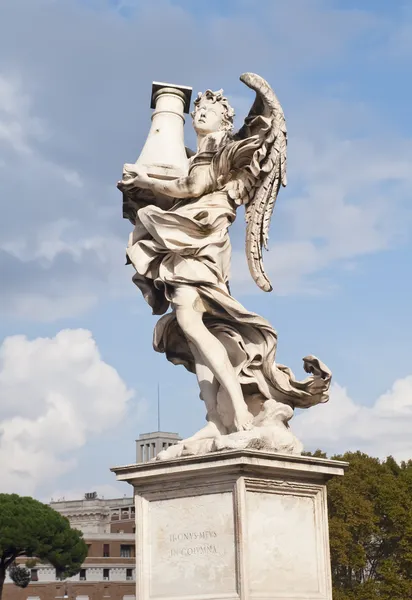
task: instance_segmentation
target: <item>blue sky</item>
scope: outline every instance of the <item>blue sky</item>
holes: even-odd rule
[[[163,428],[187,436],[203,424],[204,412],[193,376],[151,351],[151,339],[155,318],[131,281],[132,271],[124,266],[124,251],[131,225],[121,218],[121,196],[115,186],[124,163],[136,160],[150,126],[149,98],[152,80],[177,82],[198,90],[223,88],[235,107],[239,126],[254,98],[238,79],[243,71],[254,71],[265,77],[274,88],[285,110],[289,134],[288,188],[281,191],[272,223],[269,253],[264,258],[276,292],[267,295],[254,288],[242,255],[245,231],[241,213],[231,231],[234,250],[232,289],[244,305],[268,318],[279,332],[278,360],[302,374],[301,358],[312,352],[333,370],[334,383],[330,403],[296,416],[292,425],[308,448],[322,447],[332,453],[359,448],[378,456],[412,457],[412,318],[412,242],[412,115],[412,9],[409,2],[344,0],[215,0],[202,3],[185,0],[3,0],[0,6],[0,272],[0,456],[2,489],[48,498],[80,494],[92,488],[106,494],[129,492],[125,486],[116,487],[109,466],[133,462],[137,434],[155,429],[157,384],[161,386]],[[194,137],[187,122],[185,139],[193,147]]]

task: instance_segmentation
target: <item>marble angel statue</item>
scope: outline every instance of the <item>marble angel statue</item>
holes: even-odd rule
[[[277,333],[265,319],[247,309],[232,296],[229,288],[231,255],[229,228],[234,221],[239,207],[244,206],[246,218],[246,255],[251,275],[258,286],[266,292],[272,289],[262,263],[262,248],[267,247],[270,219],[280,187],[286,185],[286,155],[287,135],[283,111],[275,94],[267,82],[258,75],[245,73],[240,80],[256,92],[256,98],[241,129],[233,134],[234,112],[222,91],[208,90],[196,98],[192,115],[194,128],[197,135],[197,151],[190,157],[188,176],[172,180],[154,179],[136,164],[126,164],[118,187],[125,195],[136,189],[148,190],[171,199],[168,209],[149,203],[136,210],[135,227],[127,249],[128,262],[136,269],[133,279],[155,315],[163,315],[155,325],[154,348],[173,363],[183,365],[197,376],[201,398],[206,405],[207,423],[198,433],[161,454],[160,459],[221,449],[255,447],[274,451],[300,453],[303,447],[290,430],[288,423],[295,407],[306,408],[328,400],[331,372],[314,356],[304,358],[304,368],[309,377],[302,381],[296,380],[290,369],[275,362]]]

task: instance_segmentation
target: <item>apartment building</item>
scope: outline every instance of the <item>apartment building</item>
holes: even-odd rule
[[[49,565],[36,564],[31,570],[31,582],[27,588],[21,589],[14,585],[9,578],[5,581],[4,600],[55,600],[59,599],[76,600],[135,600],[135,520],[133,498],[129,497],[108,500],[97,497],[97,493],[88,493],[83,500],[50,502],[51,506],[70,520],[72,526],[82,530],[88,547],[88,555],[79,574],[65,581],[58,580],[54,569]]]
[[[7,576],[2,600],[135,600],[135,509],[132,496],[114,499],[103,499],[94,492],[86,493],[82,500],[67,500],[51,501],[50,506],[68,518],[72,526],[82,531],[88,547],[88,555],[78,575],[63,581],[57,579],[55,571],[50,565],[36,564],[31,570],[31,582],[26,589],[17,588]],[[136,462],[146,462],[156,457],[158,453],[182,439],[177,434],[165,432],[141,434],[136,442]]]

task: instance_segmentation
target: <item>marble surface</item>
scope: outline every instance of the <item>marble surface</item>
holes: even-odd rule
[[[192,595],[214,594],[218,582],[220,593],[236,595],[235,543],[233,505],[232,494],[227,492],[187,497],[173,498],[151,502],[149,512],[150,548],[150,592],[153,597],[163,597],[169,595],[171,589],[178,589],[181,596]]]
[[[266,594],[268,590],[275,589],[278,594],[287,594],[292,591],[297,594],[310,594],[315,595],[321,591],[322,583],[318,566],[325,558],[322,554],[323,548],[319,547],[317,537],[315,495],[302,496],[292,490],[289,494],[282,494],[280,489],[278,493],[262,492],[251,492],[246,494],[246,509],[248,526],[247,539],[250,574],[250,593],[254,595]],[[297,565],[299,570],[299,575],[297,578]]]

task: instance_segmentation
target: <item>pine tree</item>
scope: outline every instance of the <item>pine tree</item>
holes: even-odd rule
[[[68,519],[50,507],[29,497],[22,497],[15,494],[0,494],[0,600],[1,598],[7,569],[11,570],[10,574],[14,582],[21,587],[25,587],[27,578],[24,567],[14,566],[15,562],[19,557],[34,558],[47,562],[56,568],[57,573],[61,578],[72,576],[78,573],[87,554],[87,546],[80,531],[71,528]]]

